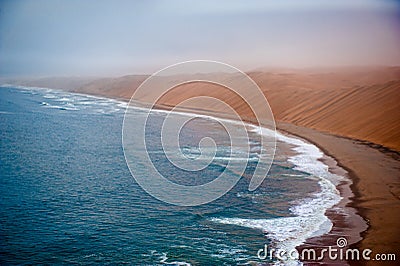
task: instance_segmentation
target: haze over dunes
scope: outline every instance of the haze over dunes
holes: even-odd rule
[[[0,1],[0,76],[66,76],[86,75],[100,76],[113,75],[120,76],[132,73],[152,73],[164,66],[192,59],[210,59],[228,63],[247,71],[256,67],[270,66],[303,68],[307,67],[363,65],[398,65],[400,61],[400,30],[400,6],[398,1],[384,0],[326,0],[312,1],[308,0],[252,1],[194,1],[189,4],[183,0],[163,1],[130,1],[122,0],[115,4],[104,1],[25,0],[25,1]]]

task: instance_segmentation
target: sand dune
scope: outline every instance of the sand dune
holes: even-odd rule
[[[330,80],[334,75],[316,83],[313,78],[320,79],[320,76],[305,79],[295,85],[268,88],[268,81],[260,74],[253,77],[260,85],[267,97],[277,120],[328,132],[334,134],[369,141],[400,151],[400,74],[396,78],[389,75],[386,81],[382,76],[374,80],[369,76],[365,77],[354,75],[352,80]]]
[[[312,70],[302,70],[256,71],[248,73],[260,87],[269,102],[276,120],[315,129],[337,135],[366,141],[381,145],[400,152],[400,67],[383,67],[381,68],[359,68]],[[218,98],[226,102],[236,110],[244,119],[253,120],[254,116],[249,106],[245,104],[241,98],[223,87],[204,82],[200,83],[196,82],[177,87],[159,99],[158,103],[169,106],[174,106],[187,99],[200,95]],[[130,98],[135,89],[145,80],[146,76],[126,76],[121,78],[97,80],[79,88],[75,91],[104,95],[121,98]],[[210,104],[200,101],[185,107],[214,111],[221,111],[223,106],[216,104]],[[257,103],[252,106],[255,110],[265,103],[260,99],[253,99]],[[146,95],[141,100],[146,102]],[[246,95],[243,97],[252,97],[252,95]]]

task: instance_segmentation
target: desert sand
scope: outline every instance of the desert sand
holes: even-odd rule
[[[351,202],[346,204],[355,207],[368,224],[368,229],[362,233],[362,240],[353,246],[361,248],[370,248],[375,252],[397,253],[400,248],[400,183],[400,67],[378,67],[374,68],[349,68],[314,70],[270,70],[261,69],[247,73],[259,86],[268,100],[276,120],[278,129],[303,138],[317,145],[328,155],[334,157],[340,166],[347,170],[353,182],[351,188],[354,195]],[[254,122],[254,114],[242,99],[222,86],[195,82],[177,87],[158,100],[159,107],[170,108],[186,99],[202,95],[218,98],[228,103],[247,121]],[[147,76],[126,76],[119,78],[110,78],[93,81],[73,91],[128,100],[137,87],[145,80]],[[200,102],[191,106],[184,106],[188,111],[212,113],[214,115],[223,115],[219,105],[205,105]],[[314,245],[319,243],[314,240],[308,244]],[[145,95],[140,101],[146,102]],[[345,226],[338,223],[336,227]],[[327,246],[333,244],[324,242]],[[265,104],[262,100],[258,104]]]

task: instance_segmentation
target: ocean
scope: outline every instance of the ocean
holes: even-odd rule
[[[335,186],[344,178],[328,172],[328,167],[319,160],[324,155],[317,147],[296,138],[277,133],[277,146],[274,160],[268,175],[255,191],[248,191],[249,178],[256,165],[264,163],[257,158],[260,134],[270,134],[248,124],[249,135],[252,147],[245,174],[228,193],[212,202],[198,206],[188,207],[168,204],[149,195],[133,178],[126,163],[122,143],[122,126],[127,103],[116,100],[43,88],[16,87],[3,85],[0,89],[0,196],[0,264],[126,264],[141,265],[236,265],[252,263],[280,263],[277,259],[261,260],[256,254],[265,244],[278,248],[292,249],[301,244],[308,238],[326,233],[331,229],[332,223],[325,215],[325,211],[339,202],[341,198]],[[152,111],[148,126],[149,149],[151,158],[160,171],[175,183],[189,185],[203,184],[210,181],[225,169],[230,159],[229,154],[240,161],[241,147],[231,147],[225,131],[212,118],[193,119],[180,135],[183,152],[189,157],[199,155],[198,141],[205,136],[213,138],[219,148],[215,160],[201,171],[185,171],[172,168],[159,143],[161,124],[167,113],[162,111]],[[143,108],[137,107],[134,115],[139,117],[147,114]],[[139,167],[142,176],[150,175],[147,169]],[[171,120],[187,114],[175,113]],[[139,151],[137,159],[139,165],[141,160]]]

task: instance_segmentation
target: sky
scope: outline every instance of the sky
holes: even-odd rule
[[[151,73],[171,64],[194,59],[206,59],[224,62],[244,70],[262,67],[280,67],[299,68],[341,66],[388,65],[400,65],[400,2],[384,0],[338,0],[222,1],[102,1],[88,0],[84,1],[50,0],[0,0],[0,77],[15,76],[113,76],[129,74]]]

